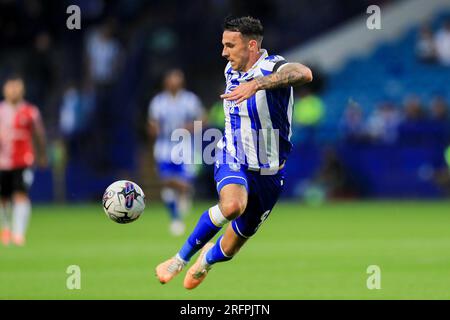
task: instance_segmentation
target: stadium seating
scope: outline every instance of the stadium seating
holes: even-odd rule
[[[441,95],[449,101],[450,97],[450,91],[447,86],[450,81],[450,69],[441,66],[424,64],[418,60],[415,54],[415,44],[419,26],[417,25],[398,40],[392,43],[382,43],[369,57],[356,57],[350,60],[341,70],[329,75],[326,87],[322,95],[324,102],[327,106],[326,117],[322,124],[320,139],[330,141],[338,136],[326,134],[330,130],[336,130],[340,119],[350,98],[359,103],[367,116],[379,103],[389,100],[399,106],[408,94],[417,94],[424,102],[428,101],[437,94]],[[434,30],[438,29],[444,19],[448,14],[443,13],[433,21],[431,25]]]
[[[289,179],[287,183],[285,197],[305,197],[304,186],[316,179],[323,163],[322,149],[324,144],[333,146],[342,164],[351,178],[355,188],[360,191],[359,196],[378,197],[438,197],[443,195],[433,180],[433,170],[443,166],[443,144],[430,142],[437,140],[426,136],[429,143],[418,145],[409,145],[397,144],[389,146],[366,143],[356,144],[343,142],[339,125],[348,103],[354,101],[360,105],[365,119],[381,103],[389,101],[393,103],[397,108],[401,108],[404,100],[410,93],[420,97],[426,108],[434,96],[438,95],[450,102],[450,69],[436,64],[426,64],[418,60],[415,53],[415,46],[420,25],[416,25],[395,41],[381,44],[368,56],[351,58],[339,71],[328,75],[325,87],[320,95],[327,109],[316,133],[316,146],[300,141],[294,149],[287,167]],[[431,28],[437,30],[449,13],[443,13],[431,22]]]

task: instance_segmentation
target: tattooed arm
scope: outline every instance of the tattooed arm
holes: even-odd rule
[[[298,86],[308,82],[312,82],[312,74],[311,70],[307,67],[301,64],[297,63],[289,63],[282,66],[280,70],[267,76],[255,79],[257,86],[257,90],[273,89],[283,87],[294,86]]]
[[[228,100],[234,101],[238,104],[252,96],[259,90],[267,90],[291,86],[298,86],[312,81],[312,71],[307,67],[298,63],[288,63],[281,66],[280,70],[271,74],[270,75],[258,78],[246,83],[240,84],[236,89],[229,93],[221,95],[221,98]]]

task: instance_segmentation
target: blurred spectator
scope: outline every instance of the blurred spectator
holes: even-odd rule
[[[324,188],[326,192],[328,198],[339,198],[352,196],[356,195],[349,177],[345,168],[342,162],[339,158],[336,152],[333,148],[325,148],[323,156],[323,162],[321,166],[315,179],[315,182]]]
[[[323,151],[321,164],[317,171],[314,175],[311,180],[307,180],[303,182],[300,189],[303,198],[308,204],[317,205],[322,203],[326,199],[347,198],[356,196],[357,194],[355,189],[356,183],[352,180],[339,156],[334,148],[330,147],[325,147]]]
[[[450,144],[445,148],[444,153],[444,165],[439,168],[436,169],[434,176],[434,180],[436,183],[443,191],[445,195],[450,196]]]
[[[361,107],[356,102],[350,101],[339,124],[341,134],[342,134],[344,139],[348,142],[361,142],[366,140],[366,134],[364,121],[363,114]]]
[[[88,163],[92,163],[92,157],[86,154],[96,154],[95,148],[102,150],[102,146],[93,144],[92,130],[89,126],[95,102],[95,97],[92,88],[86,86],[80,89],[75,83],[71,83],[64,91],[61,99],[59,113],[59,130],[60,134],[58,144],[63,147],[65,153],[72,159],[78,161],[81,159],[90,159]]]
[[[223,131],[225,123],[225,119],[223,107],[223,100],[218,100],[213,104],[208,113],[208,127],[215,128],[219,129],[219,130]]]
[[[450,172],[450,144],[449,144],[445,151],[444,156],[448,171]]]
[[[446,66],[450,66],[450,19],[449,19],[444,22],[443,26],[436,34],[435,39],[436,51],[438,60],[441,64]]]
[[[419,119],[424,117],[424,111],[421,99],[416,95],[410,95],[405,98],[404,105],[404,111],[407,118],[412,119]]]
[[[64,137],[69,140],[77,134],[81,132],[86,128],[93,105],[93,96],[91,90],[79,90],[76,85],[72,84],[64,91],[60,111],[60,130]]]
[[[78,125],[79,121],[78,120],[79,112],[81,108],[81,98],[79,92],[75,86],[70,86],[63,94],[62,98],[62,102],[60,110],[60,131],[66,138],[70,138],[77,130]]]
[[[299,98],[294,105],[293,124],[300,126],[300,130],[294,130],[294,143],[299,133],[303,132],[305,141],[312,144],[315,140],[316,131],[318,126],[320,122],[324,117],[325,109],[324,103],[322,99],[312,91],[308,88],[304,88],[300,90]]]
[[[432,135],[430,141],[431,142],[443,148],[450,139],[450,120],[448,114],[448,105],[443,97],[438,96],[433,99],[431,106],[431,112],[430,127],[432,131],[431,133]]]
[[[118,41],[114,36],[114,23],[109,21],[93,31],[87,41],[86,51],[87,55],[88,70],[90,78],[96,85],[107,85],[112,83],[117,78],[118,70],[120,63],[120,46]]]
[[[119,119],[117,103],[114,88],[118,81],[122,63],[121,52],[121,48],[118,40],[115,35],[115,20],[108,20],[90,34],[87,41],[86,47],[88,74],[89,78],[85,85],[93,85],[95,96],[95,103],[94,114],[92,118],[94,122],[92,126],[92,139],[90,139],[88,147],[92,153],[92,162],[98,171],[108,172],[113,166],[113,160],[109,155],[109,151],[111,147],[110,138],[114,131],[110,124]]]
[[[416,50],[416,55],[420,61],[427,63],[432,63],[436,62],[436,50],[433,32],[432,31],[429,25],[423,25],[420,30],[416,44],[415,52]]]
[[[367,123],[367,127],[368,133],[370,137],[373,141],[388,144],[394,144],[397,140],[397,136],[398,128],[400,121],[401,117],[399,112],[392,103],[382,103],[369,117]]]
[[[448,115],[448,106],[446,101],[442,96],[438,96],[433,99],[433,100],[431,104],[431,114],[432,118],[439,121],[446,122],[449,120]]]
[[[413,95],[406,98],[405,100],[403,112],[404,112],[404,116],[399,126],[398,135],[400,144],[415,145],[426,143],[426,135],[427,123],[423,109],[422,103],[419,97]]]

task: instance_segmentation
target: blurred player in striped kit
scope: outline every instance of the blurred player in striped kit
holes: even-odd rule
[[[0,206],[1,228],[1,240],[4,245],[13,244],[20,246],[25,244],[26,231],[31,213],[31,204],[28,195],[28,191],[33,179],[33,173],[31,168],[35,162],[35,152],[32,141],[36,141],[37,156],[39,166],[47,166],[45,147],[45,131],[38,108],[24,100],[25,87],[23,79],[19,76],[13,76],[7,79],[3,87],[4,101],[0,102],[0,192],[1,202]]]
[[[178,129],[185,129],[193,133],[194,129],[194,121],[201,121],[203,117],[203,107],[199,98],[194,93],[184,89],[184,75],[182,71],[178,69],[174,69],[167,72],[163,80],[164,91],[158,94],[151,100],[148,111],[149,125],[149,132],[151,136],[156,137],[156,142],[154,148],[154,155],[157,165],[160,178],[163,184],[163,188],[161,192],[161,196],[170,214],[171,219],[170,232],[177,237],[185,233],[185,225],[183,221],[183,217],[189,209],[193,190],[194,168],[194,164],[184,163],[179,163],[183,159],[175,157],[174,147],[180,147],[179,141],[171,141],[171,136],[174,131]],[[192,150],[192,146],[189,141],[182,141],[183,144],[190,144],[184,147]]]
[[[231,259],[269,216],[283,188],[284,182],[284,165],[292,148],[290,140],[293,102],[293,87],[312,81],[312,71],[307,67],[298,63],[288,63],[282,56],[270,55],[261,47],[263,36],[263,28],[260,21],[251,17],[226,18],[222,40],[223,50],[221,55],[229,61],[224,71],[226,90],[221,97],[224,101],[225,123],[224,136],[218,145],[220,151],[216,154],[215,179],[219,203],[204,212],[190,236],[176,255],[156,267],[156,274],[159,281],[164,284],[180,273],[197,251],[202,250],[196,262],[187,272],[184,281],[184,287],[188,289],[196,288],[205,278],[213,264]],[[231,222],[215,244],[209,242],[227,222]]]

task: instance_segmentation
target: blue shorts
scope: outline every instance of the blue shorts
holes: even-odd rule
[[[182,180],[186,182],[191,182],[194,176],[192,168],[187,165],[183,164],[176,164],[172,162],[157,162],[159,174],[161,180],[177,179]]]
[[[225,185],[232,184],[236,184],[243,185],[246,189],[248,193],[248,200],[246,209],[240,216],[231,222],[234,230],[236,234],[244,238],[248,238],[255,234],[262,223],[266,220],[277,201],[284,187],[284,170],[282,169],[273,175],[261,175],[259,171],[252,171],[243,166],[237,166],[225,164],[216,164],[215,168],[214,177],[218,194],[220,195],[220,191]]]

